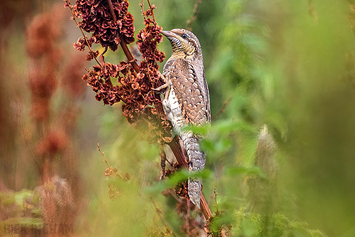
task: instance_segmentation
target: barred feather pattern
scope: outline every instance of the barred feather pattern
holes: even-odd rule
[[[173,88],[171,88],[168,98],[163,100],[163,107],[168,118],[171,122],[175,131],[180,137],[187,152],[189,160],[189,172],[196,172],[204,169],[205,164],[206,160],[205,154],[201,151],[198,137],[189,131],[183,131],[187,124],[180,107]],[[201,189],[202,183],[200,179],[188,179],[188,192],[190,200],[200,209],[200,205]]]
[[[189,171],[192,173],[200,171],[204,169],[206,158],[205,154],[201,151],[199,142],[201,138],[191,132],[184,129],[187,125],[202,125],[210,122],[211,118],[210,111],[210,101],[208,87],[205,78],[202,53],[200,44],[196,36],[189,31],[182,29],[175,29],[170,31],[164,31],[161,33],[168,38],[172,46],[172,55],[164,66],[163,74],[169,84],[169,88],[163,102],[163,108],[168,118],[171,122],[175,132],[180,136],[189,159]],[[200,208],[201,186],[201,179],[193,178],[189,178],[188,183],[188,193],[191,201]]]

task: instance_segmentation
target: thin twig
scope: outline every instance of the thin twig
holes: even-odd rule
[[[152,6],[150,2],[150,0],[147,0],[147,1],[152,12],[152,15],[154,23],[156,24],[154,13],[153,9],[155,8],[152,8]]]
[[[216,188],[214,188],[214,198],[216,210],[216,213],[218,213],[218,208],[217,197],[218,193],[216,192]]]
[[[140,5],[141,7],[142,14],[144,19],[146,19],[146,17],[144,13],[144,7],[143,9],[144,1],[145,0],[142,0]]]
[[[201,0],[197,0],[194,6],[194,10],[192,15],[191,16],[189,20],[187,20],[187,26],[186,28],[191,31],[191,27],[190,26],[192,22],[196,19],[196,15],[198,10],[199,4],[203,1]]]
[[[169,193],[175,198],[177,202],[181,203],[182,200],[179,198],[180,197],[176,195],[175,191],[174,191],[171,189],[169,189]]]
[[[137,74],[140,70],[140,68],[139,67],[127,46],[126,42],[124,41],[123,37],[121,37],[120,42],[121,47],[128,60],[129,61],[136,72]],[[117,18],[114,12],[113,5],[111,0],[108,0],[109,8],[110,8],[110,12],[112,16],[115,23],[117,24]]]
[[[230,97],[226,102],[225,101],[222,107],[219,111],[214,117],[213,115],[212,121],[214,121],[220,114],[224,113],[226,108],[229,104],[233,98],[234,97]]]
[[[77,22],[76,17],[73,10],[73,6],[71,5],[69,0],[66,0],[66,1],[68,5],[71,10],[73,18],[73,19],[79,28],[83,36],[88,47],[90,52],[91,52],[94,57],[94,58],[100,67],[101,67],[101,65],[94,53],[94,52],[91,47],[85,34],[83,30],[80,26],[78,20]]]
[[[150,4],[150,0],[147,0],[149,7],[149,9],[151,9],[153,19],[153,23],[156,25],[157,24],[155,20],[155,18],[154,11],[153,11],[155,7],[152,7],[151,2]],[[142,4],[138,4],[142,7],[141,8],[144,19],[146,19],[146,17],[144,13],[144,6],[143,8],[144,3],[142,2],[145,0],[142,0],[141,3]]]
[[[189,226],[190,222],[189,224],[190,214],[190,200],[186,200],[187,202],[187,210],[185,218],[186,226],[186,233],[189,234],[190,230],[190,224]]]
[[[160,180],[164,180],[165,178],[165,166],[166,158],[166,154],[164,150],[164,145],[160,145],[159,147],[160,147],[161,165],[161,175]]]
[[[167,224],[164,220],[161,213],[160,209],[158,209],[154,201],[151,199],[151,203],[152,202],[159,217],[164,226],[168,228],[168,225]],[[173,235],[173,236],[177,236],[172,232],[173,231],[169,228]]]
[[[105,162],[109,169],[110,168],[111,168],[108,163],[107,158],[106,160],[104,152],[101,151],[99,143],[97,144],[98,150],[101,154],[103,157],[104,162]]]

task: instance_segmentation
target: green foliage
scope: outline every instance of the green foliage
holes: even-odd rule
[[[235,176],[238,175],[243,174],[252,175],[256,175],[263,178],[266,178],[265,174],[262,173],[259,167],[246,168],[244,167],[233,167],[235,168],[231,168],[227,169],[227,175]]]
[[[4,221],[0,222],[0,226],[2,226],[5,228],[7,228],[7,226],[12,226],[10,225],[17,226],[21,226],[21,228],[34,228],[41,229],[43,226],[43,219],[41,218],[22,217],[21,217],[17,217],[19,218],[9,218]]]
[[[44,224],[38,201],[39,199],[38,194],[34,191],[24,189],[17,192],[0,192],[0,207],[1,213],[0,215],[2,219],[0,221],[0,235],[10,234],[9,230],[12,228],[32,231],[36,229],[39,230],[43,229]]]
[[[267,226],[264,225],[265,217],[259,214],[251,213],[246,213],[243,208],[236,211],[234,217],[236,222],[234,226],[238,227],[232,230],[233,236],[257,237],[258,236],[283,237],[320,237],[325,236],[318,230],[311,230],[305,222],[300,222],[290,221],[285,215],[278,213],[273,214],[269,219],[269,225]]]

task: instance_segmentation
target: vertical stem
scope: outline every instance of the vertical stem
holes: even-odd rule
[[[120,44],[128,60],[131,64],[134,69],[137,73],[140,71],[139,67],[127,46],[127,44],[125,43],[123,38],[121,36],[121,39]]]
[[[0,192],[4,192],[9,190],[8,189],[4,183],[0,175]]]
[[[150,0],[147,0],[149,6],[152,11],[152,13],[153,21],[156,22],[155,19],[154,12],[152,6],[150,2]]]
[[[128,48],[126,43],[123,38],[124,37],[121,37],[120,44],[128,60],[131,64],[134,69],[137,73],[140,71],[139,67],[131,53]],[[114,12],[113,5],[111,0],[108,0],[108,1],[110,12],[112,16],[115,23],[117,23],[117,18]]]
[[[165,169],[166,155],[164,149],[164,145],[160,145],[160,149],[161,163],[161,175],[160,179],[163,180],[165,179]]]
[[[49,156],[47,155],[43,157],[45,158],[44,159],[42,169],[43,167],[42,174],[42,184],[44,184],[50,180],[52,176],[52,163]]]
[[[172,150],[180,166],[184,168],[188,168],[188,165],[187,160],[180,145],[178,137],[175,137],[172,142],[168,144]],[[127,46],[127,45],[123,38],[121,36],[121,39],[120,44],[127,58],[136,72],[138,73],[140,71],[139,67]],[[203,193],[201,193],[201,208],[204,215],[207,221],[212,217],[212,215],[206,200],[205,199],[203,195]],[[117,18],[114,12],[113,5],[111,0],[108,0],[109,8],[110,8],[110,12],[115,22],[117,23]],[[148,3],[151,9],[152,7],[149,1],[148,2]]]
[[[186,227],[186,232],[190,237],[190,224],[189,226],[190,222],[189,224],[190,216],[190,207],[191,209],[190,204],[190,200],[186,200],[187,204],[187,212],[185,217]]]
[[[179,142],[180,140],[178,136],[176,136],[171,143],[168,144],[173,152],[179,164],[182,168],[184,168],[188,169],[188,165],[187,160],[185,156],[185,155],[182,150]]]
[[[188,165],[187,160],[182,150],[179,142],[179,138],[176,136],[171,143],[168,144],[173,152],[179,164],[182,168],[188,168]],[[212,216],[212,214],[207,202],[202,192],[201,193],[201,198],[200,203],[201,209],[207,221],[209,221]]]
[[[202,192],[201,194],[201,199],[200,203],[202,211],[207,221],[209,221],[209,220],[212,216],[212,214],[207,202]]]

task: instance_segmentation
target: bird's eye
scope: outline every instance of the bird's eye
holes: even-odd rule
[[[181,36],[184,40],[185,39],[188,37],[186,34],[182,34]]]

